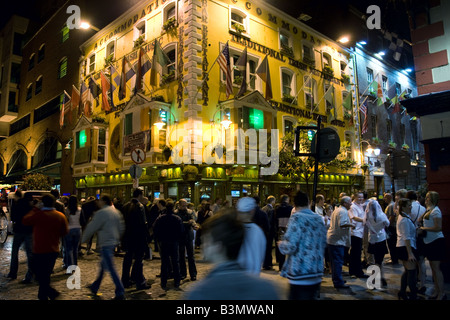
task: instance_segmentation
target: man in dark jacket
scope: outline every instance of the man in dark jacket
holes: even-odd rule
[[[267,240],[266,249],[266,254],[265,259],[262,267],[266,270],[273,270],[272,254],[273,244],[276,235],[275,228],[275,212],[274,205],[276,200],[274,196],[269,196],[267,199],[267,204],[261,210],[265,212],[267,216],[269,223],[269,231],[266,236]]]
[[[275,230],[277,233],[276,237],[278,242],[284,240],[284,234],[287,229],[287,225],[292,212],[293,207],[289,203],[289,196],[284,194],[280,198],[280,204],[276,207],[275,212]],[[279,269],[281,272],[285,259],[285,255],[282,254],[276,245],[276,260],[279,264]]]
[[[190,277],[192,281],[196,281],[197,272],[194,255],[194,246],[193,242],[194,238],[193,228],[196,228],[195,216],[192,210],[187,208],[187,202],[184,198],[179,201],[179,207],[174,213],[179,216],[183,222],[184,232],[180,241],[179,248],[179,258],[181,278],[184,279],[187,275],[185,257],[186,253],[188,257],[188,264]]]
[[[123,206],[123,212],[125,224],[125,231],[123,239],[123,245],[126,253],[123,260],[122,273],[122,282],[125,288],[131,287],[133,281],[135,281],[137,290],[147,289],[151,287],[147,285],[143,272],[143,261],[144,255],[148,247],[149,231],[147,225],[144,205],[141,202],[143,198],[143,190],[139,189],[135,189],[133,193],[133,198]],[[132,266],[131,275],[130,277],[130,270]]]
[[[173,273],[174,283],[175,288],[179,288],[181,277],[179,263],[179,242],[183,234],[183,224],[181,218],[178,216],[173,214],[174,204],[171,200],[165,204],[166,209],[164,213],[157,218],[153,226],[154,235],[158,240],[160,245],[161,267],[161,286],[165,291],[170,272]]]
[[[22,197],[22,192],[18,189],[15,193],[14,200],[11,206],[11,220],[13,223],[13,228],[14,236],[11,253],[10,271],[7,277],[12,279],[16,279],[19,265],[18,257],[20,245],[25,244],[25,250],[27,258],[27,263],[28,269],[25,277],[22,281],[22,283],[31,283],[32,277],[31,259],[32,257],[32,227],[22,225],[22,219],[27,213],[31,211],[33,207],[32,205],[33,199],[31,194],[29,193]]]

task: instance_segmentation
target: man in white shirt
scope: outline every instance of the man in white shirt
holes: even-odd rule
[[[343,196],[340,200],[340,206],[333,211],[330,220],[330,226],[327,233],[327,242],[329,250],[332,270],[332,280],[335,288],[350,288],[344,282],[342,276],[342,268],[344,260],[345,247],[350,247],[350,229],[355,227],[351,222],[348,212],[352,204],[351,198],[347,196]]]
[[[355,226],[355,227],[351,232],[351,245],[349,267],[349,274],[355,276],[359,278],[366,278],[369,277],[363,273],[361,261],[362,244],[364,233],[364,226],[363,221],[365,214],[362,204],[364,203],[364,194],[361,192],[357,192],[355,196],[354,200],[348,212],[350,218]]]

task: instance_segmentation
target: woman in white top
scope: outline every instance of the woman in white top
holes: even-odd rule
[[[405,270],[401,278],[401,285],[398,294],[399,299],[408,300],[415,300],[417,296],[417,281],[416,262],[417,264],[416,255],[416,229],[414,224],[410,217],[412,205],[410,199],[403,198],[398,201],[398,209],[399,215],[397,221],[397,245],[398,257],[402,262]],[[406,295],[406,290],[407,285],[411,291],[409,297]]]
[[[80,222],[81,212],[81,206],[78,205],[78,200],[76,196],[73,195],[69,197],[68,205],[66,209],[66,216],[68,220],[69,228],[69,233],[65,237],[65,246],[67,261],[67,266],[77,265],[78,254],[78,250],[80,242],[81,236],[81,226]],[[71,269],[66,272],[71,274]]]
[[[383,268],[383,263],[384,257],[388,252],[387,244],[386,240],[387,238],[385,228],[389,226],[389,220],[387,216],[383,211],[378,201],[374,200],[370,200],[367,206],[365,211],[364,224],[368,229],[368,239],[369,243],[368,250],[369,253],[374,255],[375,263],[380,269],[382,285],[386,288],[387,283],[384,277]]]
[[[442,230],[442,213],[437,205],[439,200],[439,194],[434,191],[430,191],[426,194],[425,203],[427,210],[420,219],[419,225],[423,225],[419,228],[420,232],[426,232],[426,233],[423,239],[425,256],[429,261],[432,270],[432,274],[434,282],[434,287],[435,295],[429,298],[434,299],[445,300],[446,296],[444,293],[444,280],[442,272],[440,268],[440,262],[445,258],[445,242]]]

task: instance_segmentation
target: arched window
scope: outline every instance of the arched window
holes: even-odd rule
[[[60,61],[59,63],[58,70],[58,78],[60,79],[67,75],[67,67],[68,61],[67,57],[63,57]]]
[[[45,55],[45,43],[41,45],[38,52],[38,63],[42,61],[44,59]]]
[[[20,149],[15,152],[11,158],[11,159],[8,164],[7,172],[12,173],[23,171],[27,170],[27,156],[25,152]]]
[[[43,76],[41,75],[37,78],[35,88],[35,95],[39,94],[42,90]]]
[[[57,139],[53,137],[47,138],[40,144],[32,158],[32,168],[36,168],[55,163],[60,161],[62,153],[62,145]]]
[[[244,12],[236,8],[231,8],[230,11],[229,28],[231,31],[246,35],[248,36],[249,32],[249,30],[248,15]]]

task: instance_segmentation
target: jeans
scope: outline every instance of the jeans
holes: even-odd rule
[[[194,249],[192,241],[187,239],[185,240],[180,241],[179,246],[179,258],[180,272],[182,277],[187,277],[186,261],[185,256],[187,252],[188,266],[189,270],[189,274],[191,278],[197,276],[197,271],[194,256]]]
[[[28,269],[24,280],[31,281],[33,273],[32,272],[31,262],[32,256],[32,234],[20,233],[14,233],[13,243],[12,246],[10,267],[9,276],[16,279],[19,265],[18,259],[20,246],[24,243],[26,252]]]
[[[71,266],[72,265],[77,265],[78,252],[78,248],[80,243],[81,235],[81,228],[73,228],[69,230],[69,232],[65,237],[65,243],[64,241],[65,247],[65,252],[67,267]]]
[[[143,260],[145,253],[145,249],[142,245],[138,247],[128,248],[125,255],[123,260],[122,271],[122,277],[121,279],[123,284],[128,284],[132,280],[136,281],[136,286],[138,287],[145,284],[145,278],[143,274]],[[131,270],[131,277],[130,274],[130,268]]]
[[[42,253],[38,254],[34,253],[32,259],[32,264],[33,270],[39,283],[38,299],[41,300],[55,299],[58,293],[55,289],[50,286],[51,273],[52,273],[56,260],[58,256],[58,253]]]
[[[332,272],[332,280],[335,287],[344,285],[344,282],[342,276],[342,267],[344,262],[345,246],[328,244],[328,246],[330,257]]]
[[[91,287],[91,291],[96,293],[99,289],[103,276],[104,271],[108,271],[110,274],[115,285],[115,296],[124,296],[124,287],[115,269],[113,259],[115,246],[105,246],[101,248],[101,256],[100,269],[96,280],[92,283]]]
[[[176,242],[160,242],[161,268],[161,286],[165,287],[170,273],[173,272],[174,282],[175,286],[179,286],[181,277],[180,272],[179,264],[179,260],[178,243]]]

